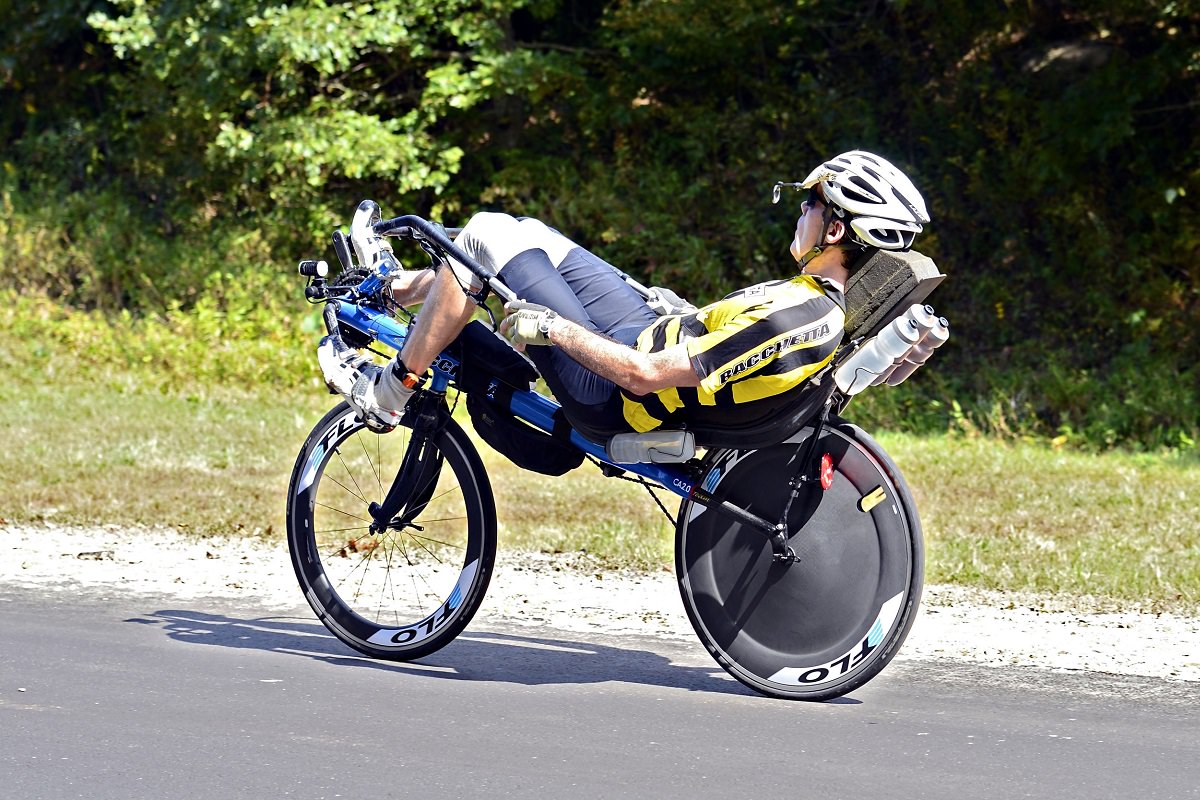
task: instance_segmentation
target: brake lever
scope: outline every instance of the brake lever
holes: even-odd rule
[[[342,266],[343,272],[352,269],[353,265],[350,249],[350,245],[344,233],[340,229],[333,232],[333,245],[335,253]]]

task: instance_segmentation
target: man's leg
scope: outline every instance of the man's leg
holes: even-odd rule
[[[595,331],[608,334],[650,324],[658,317],[640,295],[622,279],[612,266],[539,220],[531,218],[518,219],[504,213],[482,212],[473,217],[455,242],[480,262],[496,272],[506,271],[505,281],[523,299],[549,306],[559,314]],[[518,264],[526,266],[532,251],[542,253],[558,274],[544,272],[538,267],[518,278],[514,273]]]
[[[542,303],[589,329],[632,343],[632,335],[656,318],[652,310],[605,262],[536,219],[518,220],[505,214],[483,212],[472,217],[456,242],[468,255],[497,272],[502,272],[507,284],[524,299]],[[423,374],[440,352],[456,338],[473,315],[474,303],[464,292],[465,283],[477,290],[480,282],[458,263],[437,272],[434,284],[398,358],[382,369],[352,351],[333,353],[324,339],[318,355],[328,384],[345,396],[374,428],[393,428],[413,391],[402,383],[407,372]],[[570,413],[572,405],[579,415],[597,417],[594,432],[623,424],[614,413],[615,386],[553,349],[535,362]]]
[[[538,220],[530,218],[518,219],[507,214],[496,212],[479,212],[472,217],[457,238],[456,244],[482,264],[497,273],[518,254],[533,248],[543,250],[556,268],[569,252],[579,247],[575,243]]]
[[[530,347],[524,353],[532,360],[577,430],[592,441],[601,442],[616,433],[630,430],[623,417],[621,398],[617,387],[613,382],[590,371],[557,347]],[[522,298],[552,308],[563,317],[595,332],[607,335],[625,344],[632,344],[643,325],[616,331],[601,331],[592,319],[589,312],[598,312],[595,304],[590,309],[583,304],[543,249],[532,249],[518,254],[505,265],[500,274],[505,283]],[[611,314],[605,309],[601,317],[626,318],[618,309]]]
[[[610,264],[584,248],[576,247],[556,266],[559,273],[586,310],[596,329],[616,338],[624,338],[621,334],[631,329],[641,330],[656,321],[658,316],[641,295],[626,282]]]
[[[476,307],[475,303],[463,290],[452,270],[444,268],[438,270],[433,285],[400,353],[400,359],[408,370],[420,375],[428,369],[436,356],[456,338],[470,320]]]
[[[548,306],[560,315],[592,331],[631,345],[637,334],[657,318],[641,296],[620,278],[609,264],[534,218],[518,219],[499,213],[480,213],[474,216],[455,242],[480,262],[499,273],[504,282],[522,299]],[[576,428],[591,440],[603,441],[614,433],[628,430],[621,409],[621,397],[614,383],[588,370],[555,347],[526,350]]]

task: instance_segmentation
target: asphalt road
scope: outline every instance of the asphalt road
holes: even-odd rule
[[[331,637],[307,614],[284,618],[253,610],[130,596],[37,596],[0,588],[0,798],[41,798],[430,798],[843,798],[1200,798],[1200,686],[1147,679],[898,660],[866,688],[831,704],[805,704],[760,698],[724,676],[699,646],[639,637],[621,639],[477,623],[453,644],[418,665],[361,660]]]

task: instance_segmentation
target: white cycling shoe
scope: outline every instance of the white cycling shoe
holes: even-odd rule
[[[320,340],[316,355],[326,383],[331,390],[341,395],[359,414],[368,428],[377,433],[388,433],[399,424],[403,410],[413,392],[388,374],[389,369],[378,366],[368,357],[348,347],[336,336],[326,336]]]

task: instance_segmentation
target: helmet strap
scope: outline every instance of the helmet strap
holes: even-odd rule
[[[802,272],[807,264],[823,252],[827,246],[825,240],[834,215],[834,209],[832,205],[826,204],[822,217],[822,226],[818,241],[813,247],[798,260],[798,265]]]
[[[797,262],[800,271],[802,273],[807,264],[823,252],[824,247],[819,245],[811,248],[809,251],[799,258]]]

